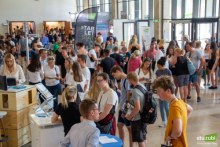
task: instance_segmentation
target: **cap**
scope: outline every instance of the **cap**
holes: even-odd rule
[[[43,47],[43,46],[42,42],[38,42],[37,45]]]

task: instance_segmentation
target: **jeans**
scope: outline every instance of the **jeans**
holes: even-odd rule
[[[159,104],[161,116],[161,118],[163,122],[166,122],[168,117],[169,111],[169,106],[168,102],[167,102],[163,100],[159,99]]]
[[[58,96],[61,92],[61,87],[60,82],[59,84],[52,86],[47,86],[47,88],[52,95],[53,95],[55,99],[54,100],[54,104],[53,109],[56,110],[56,108],[58,105]]]

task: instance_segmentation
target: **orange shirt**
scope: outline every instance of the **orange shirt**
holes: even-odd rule
[[[171,135],[173,122],[174,119],[181,119],[182,121],[182,132],[181,136],[177,139],[172,139],[171,142],[173,147],[188,147],[187,134],[186,135],[187,123],[187,106],[185,102],[183,100],[179,99],[171,103],[170,106],[168,120],[165,135],[165,139],[169,136]]]

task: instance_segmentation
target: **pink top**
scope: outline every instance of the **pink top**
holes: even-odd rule
[[[146,58],[147,57],[151,59],[151,60],[155,60],[154,59],[158,52],[158,50],[154,49],[152,52],[150,49],[146,51],[144,57]]]
[[[135,72],[135,70],[141,66],[142,62],[141,57],[134,57],[136,58],[131,58],[128,63],[128,73],[131,72]]]

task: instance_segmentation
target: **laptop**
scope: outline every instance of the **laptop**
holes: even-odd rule
[[[17,85],[16,78],[10,78],[12,77],[8,78],[7,79],[7,86],[16,86]]]

